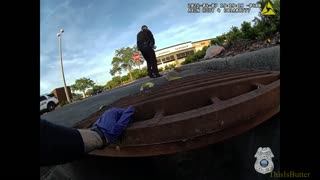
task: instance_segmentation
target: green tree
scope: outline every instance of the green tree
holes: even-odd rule
[[[110,74],[113,76],[117,74],[120,76],[121,76],[122,72],[122,68],[120,66],[121,59],[118,57],[114,57],[111,64],[112,64],[113,67],[112,68],[110,71]],[[122,82],[121,83],[122,85]]]
[[[111,89],[115,87],[116,87],[116,86],[113,81],[111,81],[111,80],[107,82],[104,89],[109,90],[107,89]]]
[[[79,90],[77,86],[75,85],[77,84],[72,84],[70,87],[72,92],[74,93]]]
[[[92,95],[97,94],[98,90],[101,90],[105,87],[100,85],[95,85],[93,86],[92,87],[92,88],[87,90],[86,93],[88,95]]]
[[[117,74],[121,75],[122,72],[121,71],[122,69],[117,65],[115,65],[115,67],[114,65],[112,69],[110,69],[109,73],[113,76]]]
[[[252,40],[255,39],[256,35],[256,34],[252,26],[251,27],[251,23],[249,22],[244,21],[241,25],[241,29],[243,37],[241,38],[246,39]]]
[[[131,73],[133,78],[134,79],[138,79],[139,78],[140,70],[138,69],[133,69]]]
[[[122,64],[120,64],[122,60],[118,57],[114,57],[111,63],[112,67],[112,69],[110,69],[109,73],[113,76],[116,74],[120,74],[123,72],[121,72],[122,70],[120,66]]]
[[[264,0],[258,0],[260,1],[256,2],[260,4],[260,10],[262,11],[265,6],[269,1],[271,5],[272,6],[275,13],[275,15],[273,15],[265,16],[260,13],[257,18],[256,16],[253,21],[254,23],[254,27],[253,27],[258,39],[263,39],[270,35],[280,31],[280,0],[272,0],[268,1]]]
[[[103,86],[99,85],[94,85],[91,90],[92,90],[93,93],[97,93],[98,90],[102,90],[103,88]]]
[[[229,46],[229,47],[233,45],[237,42],[242,38],[243,34],[239,29],[238,27],[232,26],[230,31],[228,32],[226,36],[227,42],[227,46]]]
[[[128,79],[130,79],[128,75],[123,75],[125,76],[122,76],[120,80],[122,81],[120,82],[126,82],[130,80]]]
[[[121,77],[120,76],[116,76],[112,78],[112,81],[118,86],[122,85],[121,84]]]
[[[136,66],[136,64],[133,58],[134,53],[136,52],[134,48],[126,47],[127,48],[122,48],[115,51],[115,56],[112,61],[112,65],[113,67],[110,73],[115,74],[115,72],[118,72],[123,70],[128,72],[130,76],[130,79],[133,80],[133,78],[131,72],[134,66]],[[120,68],[121,70],[118,69]]]
[[[89,88],[93,87],[95,85],[94,81],[88,78],[82,77],[84,78],[77,79],[75,82],[75,84],[71,85],[71,89],[74,91],[81,91],[83,94],[85,98],[86,90]]]
[[[88,89],[86,92],[86,96],[92,96],[94,93],[93,89]]]
[[[211,41],[211,45],[218,45],[222,46],[224,43],[226,39],[226,34],[225,33],[221,34],[223,35],[217,36],[212,40]]]
[[[117,87],[121,85],[121,77],[120,76],[116,76],[111,79],[113,80],[108,81],[105,86],[104,89],[111,89]]]
[[[147,67],[143,67],[145,68],[142,68],[139,74],[139,78],[146,77],[147,75]]]

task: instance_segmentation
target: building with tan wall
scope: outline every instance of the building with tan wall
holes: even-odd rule
[[[211,42],[211,39],[206,39],[204,40],[203,40],[192,42],[192,45],[195,49],[195,51],[203,50],[201,49],[205,46],[209,46]]]
[[[204,40],[203,40],[192,42],[191,41],[170,46],[165,48],[159,49],[155,51],[157,59],[158,67],[159,68],[163,67],[170,64],[175,64],[179,66],[181,63],[185,61],[185,58],[189,55],[193,54],[204,47],[210,45],[211,39],[206,39]]]

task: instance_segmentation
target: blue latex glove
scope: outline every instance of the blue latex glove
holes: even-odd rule
[[[98,126],[101,130],[107,139],[109,143],[115,143],[124,130],[126,129],[132,118],[133,113],[134,115],[135,109],[131,106],[126,109],[118,108],[112,108],[104,112],[104,114],[92,125],[94,126]]]

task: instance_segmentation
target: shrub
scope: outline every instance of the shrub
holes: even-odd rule
[[[68,101],[63,101],[59,103],[61,107],[65,106],[65,105],[69,104]]]

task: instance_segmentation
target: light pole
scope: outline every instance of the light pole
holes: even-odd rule
[[[62,34],[64,31],[62,28],[58,34],[57,34],[59,41],[59,46],[60,62],[60,66],[63,80],[65,92],[67,99],[67,101],[70,103],[71,102],[70,99],[67,89],[65,80],[63,67],[62,58],[62,49],[61,42]]]

